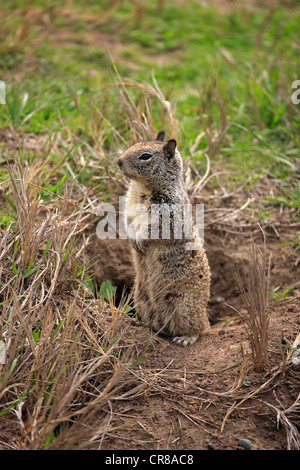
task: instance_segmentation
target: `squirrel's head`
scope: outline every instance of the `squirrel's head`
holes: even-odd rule
[[[154,188],[161,188],[176,182],[183,178],[183,169],[182,158],[176,147],[176,140],[172,139],[165,143],[165,132],[162,131],[157,134],[156,140],[142,143],[138,143],[132,146],[124,152],[123,156],[118,160],[118,164],[122,172],[129,178]]]

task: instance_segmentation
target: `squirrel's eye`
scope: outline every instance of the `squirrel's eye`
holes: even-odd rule
[[[141,160],[149,160],[152,156],[152,155],[148,153],[146,153],[142,154],[139,158]]]

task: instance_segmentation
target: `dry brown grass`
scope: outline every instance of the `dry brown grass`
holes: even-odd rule
[[[246,328],[252,352],[254,367],[257,372],[263,371],[268,365],[268,331],[271,311],[270,308],[269,287],[270,283],[270,272],[271,254],[268,259],[266,244],[266,240],[264,235],[264,243],[262,251],[252,240],[250,259],[244,270],[245,274],[245,280],[243,280],[240,273],[238,273],[238,281],[247,313],[244,318]]]
[[[300,402],[300,392],[297,398],[294,402],[290,407],[286,409],[279,403],[277,407],[272,404],[266,403],[271,410],[276,413],[277,427],[281,426],[285,429],[287,438],[287,450],[300,450],[300,435],[298,429],[299,422]]]

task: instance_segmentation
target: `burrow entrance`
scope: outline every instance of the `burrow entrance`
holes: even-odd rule
[[[237,265],[244,270],[247,265],[248,254],[244,246],[239,248],[235,246],[227,249],[216,243],[212,244],[208,242],[206,248],[208,258],[211,269],[211,299],[209,305],[209,311],[212,324],[224,319],[236,316],[235,308],[240,308],[240,291],[237,280]],[[94,275],[98,289],[105,281],[109,281],[115,288],[115,304],[119,305],[121,298],[129,295],[133,285],[134,279],[134,271],[131,259],[131,250],[127,240],[100,240],[95,236],[93,241],[88,247],[88,254],[90,258],[94,260]]]

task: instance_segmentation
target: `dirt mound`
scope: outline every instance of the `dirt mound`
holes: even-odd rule
[[[209,333],[200,338],[194,345],[183,349],[158,336],[153,337],[147,328],[132,326],[127,332],[140,348],[137,357],[140,378],[149,384],[149,390],[136,399],[126,402],[116,402],[112,404],[112,419],[118,431],[104,438],[101,449],[236,449],[240,439],[246,438],[251,441],[252,449],[286,449],[290,444],[294,416],[284,414],[298,399],[300,381],[298,368],[285,365],[287,352],[278,345],[282,342],[289,346],[298,335],[300,326],[299,291],[299,255],[290,245],[283,246],[284,236],[279,241],[271,237],[267,239],[268,253],[272,253],[271,276],[271,292],[281,293],[290,285],[289,295],[278,296],[272,306],[271,322],[269,330],[269,369],[262,373],[255,372],[246,330],[236,310],[245,311],[237,280],[237,267],[247,272],[247,262],[250,249],[250,240],[242,236],[232,237],[225,243],[212,232],[206,236],[206,247],[212,271],[212,281],[210,310],[213,325]],[[108,279],[116,286],[130,288],[134,279],[129,247],[126,241],[101,241],[95,238],[88,249],[94,257],[97,253],[99,265],[106,269],[97,271],[98,283]],[[296,440],[299,444],[296,430]]]

